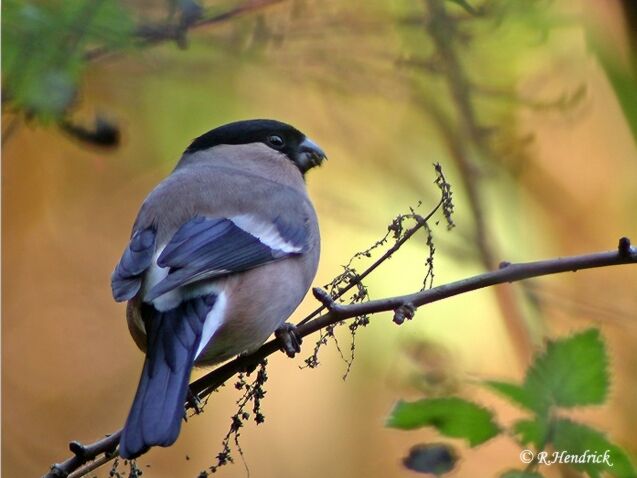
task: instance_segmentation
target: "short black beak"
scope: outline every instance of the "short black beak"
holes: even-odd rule
[[[305,138],[299,147],[299,154],[297,159],[297,163],[303,174],[313,167],[320,166],[327,158],[323,150],[315,143],[308,138]]]

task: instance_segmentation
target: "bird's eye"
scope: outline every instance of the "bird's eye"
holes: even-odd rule
[[[272,135],[267,138],[268,143],[274,147],[277,148],[284,146],[284,141],[282,137],[278,135]]]

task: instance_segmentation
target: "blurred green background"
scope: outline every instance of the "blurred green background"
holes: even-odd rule
[[[431,162],[440,161],[454,189],[456,230],[434,227],[437,285],[496,267],[500,260],[521,261],[612,249],[621,235],[637,237],[637,34],[635,4],[629,0],[402,0],[160,1],[70,0],[27,2],[5,0],[2,5],[3,148],[2,175],[2,476],[40,477],[52,463],[67,458],[69,440],[91,441],[122,426],[135,389],[143,358],[128,334],[122,305],[112,302],[109,277],[126,243],[132,222],[143,198],[172,168],[191,139],[220,124],[244,118],[275,118],[296,125],[328,152],[328,164],[308,175],[308,185],[319,215],[324,244],[316,285],[329,282],[353,254],[381,237],[392,218],[421,200],[425,211],[438,201]],[[609,348],[613,382],[608,403],[600,409],[578,411],[575,416],[601,429],[633,455],[637,452],[637,270],[627,266],[555,276],[460,296],[421,309],[414,320],[398,328],[387,314],[375,317],[357,336],[356,360],[347,381],[340,380],[346,367],[333,344],[323,350],[319,369],[299,370],[303,358],[289,360],[281,353],[270,358],[264,425],[245,427],[240,438],[253,477],[409,477],[400,461],[412,444],[441,439],[431,430],[407,432],[383,428],[394,401],[453,392],[481,401],[509,423],[521,412],[468,383],[483,378],[520,379],[532,353],[545,339],[594,325],[600,328]],[[213,396],[204,414],[189,421],[174,447],[154,449],[140,460],[145,477],[193,476],[214,462],[234,410],[237,392],[229,385]],[[422,286],[427,248],[424,236],[413,240],[367,282],[372,299],[415,291]],[[516,443],[503,435],[473,450],[451,439],[463,453],[456,477],[489,477],[520,464]],[[220,476],[246,476],[236,452],[237,464],[219,470]],[[298,320],[317,305],[310,296],[295,315]],[[579,476],[555,467],[545,476]],[[119,145],[98,145],[116,137],[119,131]],[[309,337],[302,357],[310,354],[313,342]],[[348,349],[348,332],[344,327],[341,343]]]

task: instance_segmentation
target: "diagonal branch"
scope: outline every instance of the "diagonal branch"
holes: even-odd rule
[[[183,45],[187,32],[193,29],[211,25],[224,23],[236,17],[255,12],[275,4],[283,2],[285,0],[247,0],[247,1],[229,10],[223,12],[210,15],[202,15],[190,23],[185,25],[180,23],[162,22],[154,24],[146,24],[138,26],[133,34],[134,39],[138,42],[139,46],[150,46],[167,41],[176,41],[179,45]],[[87,61],[99,60],[116,52],[105,47],[97,47],[86,52],[84,59]]]
[[[621,238],[617,250],[568,257],[513,264],[505,262],[501,263],[499,269],[415,293],[349,305],[344,305],[324,300],[328,312],[298,327],[297,333],[303,337],[346,319],[351,319],[361,315],[395,311],[406,305],[417,307],[458,295],[496,285],[509,283],[546,275],[627,264],[637,264],[637,248],[632,246],[628,238]],[[120,430],[90,445],[83,446],[73,441],[70,447],[75,455],[62,463],[54,465],[44,478],[78,478],[94,469],[89,462],[106,453],[106,459],[100,457],[101,464],[116,456],[114,452],[119,440]],[[191,384],[191,391],[199,398],[205,397],[237,373],[254,368],[262,360],[280,349],[281,345],[278,339],[273,339],[251,354],[238,357],[214,370]],[[193,407],[189,402],[187,408]]]

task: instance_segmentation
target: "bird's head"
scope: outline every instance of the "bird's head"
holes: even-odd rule
[[[275,120],[263,119],[256,119],[233,122],[216,128],[196,138],[185,151],[185,153],[193,153],[209,149],[219,145],[240,145],[256,143],[263,143],[268,147],[283,154],[296,165],[303,175],[310,169],[321,164],[326,159],[326,155],[321,148],[293,126]]]

